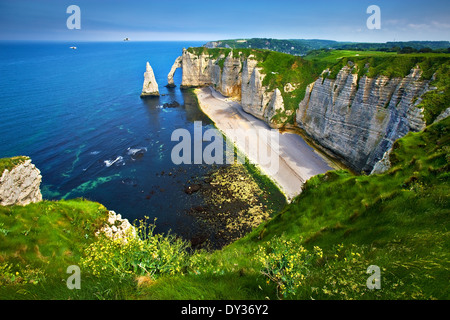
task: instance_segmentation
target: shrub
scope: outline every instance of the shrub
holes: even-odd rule
[[[0,285],[3,286],[10,285],[27,284],[27,283],[35,285],[46,278],[42,269],[31,268],[28,264],[25,268],[22,268],[18,265],[14,265],[10,263],[4,262],[0,262]]]
[[[158,277],[159,275],[166,274],[173,275],[181,272],[187,262],[188,255],[186,243],[172,235],[153,234],[155,224],[147,224],[146,220],[141,220],[136,228],[137,235],[130,233],[125,238],[111,239],[101,235],[98,240],[90,245],[86,251],[86,255],[82,260],[81,266],[88,269],[96,276],[124,276],[129,275]]]
[[[307,276],[310,268],[318,259],[322,258],[322,250],[316,246],[312,253],[302,246],[300,240],[285,239],[281,237],[275,237],[264,246],[260,246],[254,258],[261,263],[262,267],[260,271],[267,279],[267,284],[272,282],[276,285],[277,291],[277,297],[280,298],[280,294],[285,298],[294,295],[298,287],[303,283]]]

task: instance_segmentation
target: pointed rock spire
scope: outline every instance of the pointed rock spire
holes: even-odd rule
[[[149,63],[150,62],[147,62],[146,67],[146,71],[144,74],[144,80],[143,87],[141,95],[141,97],[150,96],[159,96],[159,92],[158,85],[155,78],[153,70]]]

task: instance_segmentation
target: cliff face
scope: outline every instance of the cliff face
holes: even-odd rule
[[[244,54],[237,49],[233,51],[212,51],[217,49],[209,50],[183,50],[183,54],[175,63],[173,69],[183,67],[182,86],[187,87],[212,86],[224,95],[239,100],[243,110],[266,122],[273,128],[280,128],[294,112],[287,104],[293,102],[288,100],[298,96],[300,86],[306,87],[305,94],[297,109],[294,122],[318,143],[343,160],[348,166],[357,171],[371,172],[374,166],[392,146],[393,142],[411,131],[420,131],[426,127],[422,109],[417,107],[421,103],[423,94],[432,89],[429,85],[431,80],[422,80],[420,67],[414,67],[406,77],[387,77],[382,75],[370,77],[361,74],[355,64],[351,61],[340,70],[335,78],[328,77],[329,69],[325,70],[321,76],[317,75],[307,82],[304,78],[292,78],[295,82],[285,81],[273,85],[273,79],[282,78],[283,70],[263,70],[260,63],[252,52]],[[291,66],[286,63],[286,68],[293,70],[303,63],[295,60]],[[266,76],[272,82],[271,89],[265,83]],[[276,61],[271,64],[275,67],[280,62]],[[303,67],[313,69],[305,63]]]
[[[182,58],[180,55],[175,61],[167,77],[168,81],[167,87],[175,87],[174,81],[173,77],[177,69],[182,67]]]
[[[422,110],[416,106],[421,102],[420,97],[428,90],[429,82],[420,80],[421,73],[420,69],[412,69],[409,75],[404,78],[389,78],[382,76],[371,78],[364,76],[359,79],[357,74],[353,74],[351,66],[342,68],[335,79],[325,79],[321,77],[307,87],[305,97],[298,107],[296,118],[297,124],[307,132],[316,142],[337,154],[355,170],[370,172],[375,165],[391,147],[394,141],[412,131],[419,131],[425,128],[425,123]]]
[[[2,174],[0,180],[0,205],[4,206],[15,205],[25,205],[36,202],[42,201],[42,195],[40,191],[40,185],[42,177],[41,177],[40,172],[31,162],[29,159],[11,169],[12,170],[5,169]]]
[[[191,87],[212,86],[218,91],[224,95],[240,101],[244,111],[248,112],[256,117],[265,121],[273,127],[277,127],[280,125],[271,118],[278,112],[284,110],[284,105],[282,96],[278,89],[270,90],[262,84],[265,75],[261,73],[261,69],[257,67],[258,62],[253,55],[246,57],[242,54],[231,51],[226,57],[223,53],[215,58],[203,53],[198,55],[190,52],[184,49],[181,57],[177,58],[168,76],[168,86],[173,86],[173,74],[177,68],[182,67],[182,87]]]

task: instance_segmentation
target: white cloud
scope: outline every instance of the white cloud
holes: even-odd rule
[[[409,23],[407,26],[412,29],[418,30],[429,29],[430,27],[430,25],[422,23],[423,24],[419,24]]]
[[[450,29],[450,24],[448,23],[444,23],[436,21],[432,21],[432,25],[435,27],[442,29]]]

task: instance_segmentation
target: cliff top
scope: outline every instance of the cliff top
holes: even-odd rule
[[[358,74],[358,80],[364,76],[371,78],[379,76],[385,76],[389,78],[402,78],[410,74],[411,70],[418,67],[421,71],[421,80],[431,81],[430,85],[437,88],[424,95],[423,100],[418,107],[423,107],[426,123],[431,124],[441,112],[447,108],[450,101],[449,79],[450,69],[450,53],[420,53],[400,54],[396,52],[368,51],[342,50],[319,50],[310,52],[307,56],[301,57],[274,51],[259,49],[240,48],[236,49],[222,48],[190,47],[187,51],[198,56],[207,55],[212,59],[217,59],[216,63],[223,68],[224,59],[231,53],[233,58],[247,59],[252,54],[257,61],[260,71],[264,76],[263,85],[271,91],[293,85],[293,90],[281,90],[286,110],[296,110],[300,102],[304,97],[307,85],[315,81],[321,76],[334,79],[343,67],[348,66],[352,69],[352,73]],[[322,72],[328,69],[327,73]]]
[[[29,157],[23,156],[15,156],[17,157],[7,158],[0,158],[0,177],[7,168],[10,171],[16,166],[30,159]]]
[[[366,50],[389,51],[393,52],[406,51],[408,50],[412,52],[417,51],[446,51],[450,46],[450,41],[415,41],[397,42],[375,43],[368,43],[346,42],[322,39],[283,39],[261,38],[253,38],[249,39],[232,39],[212,41],[205,44],[204,47],[211,48],[255,48],[266,49],[296,55],[305,55],[313,50],[326,49]]]

